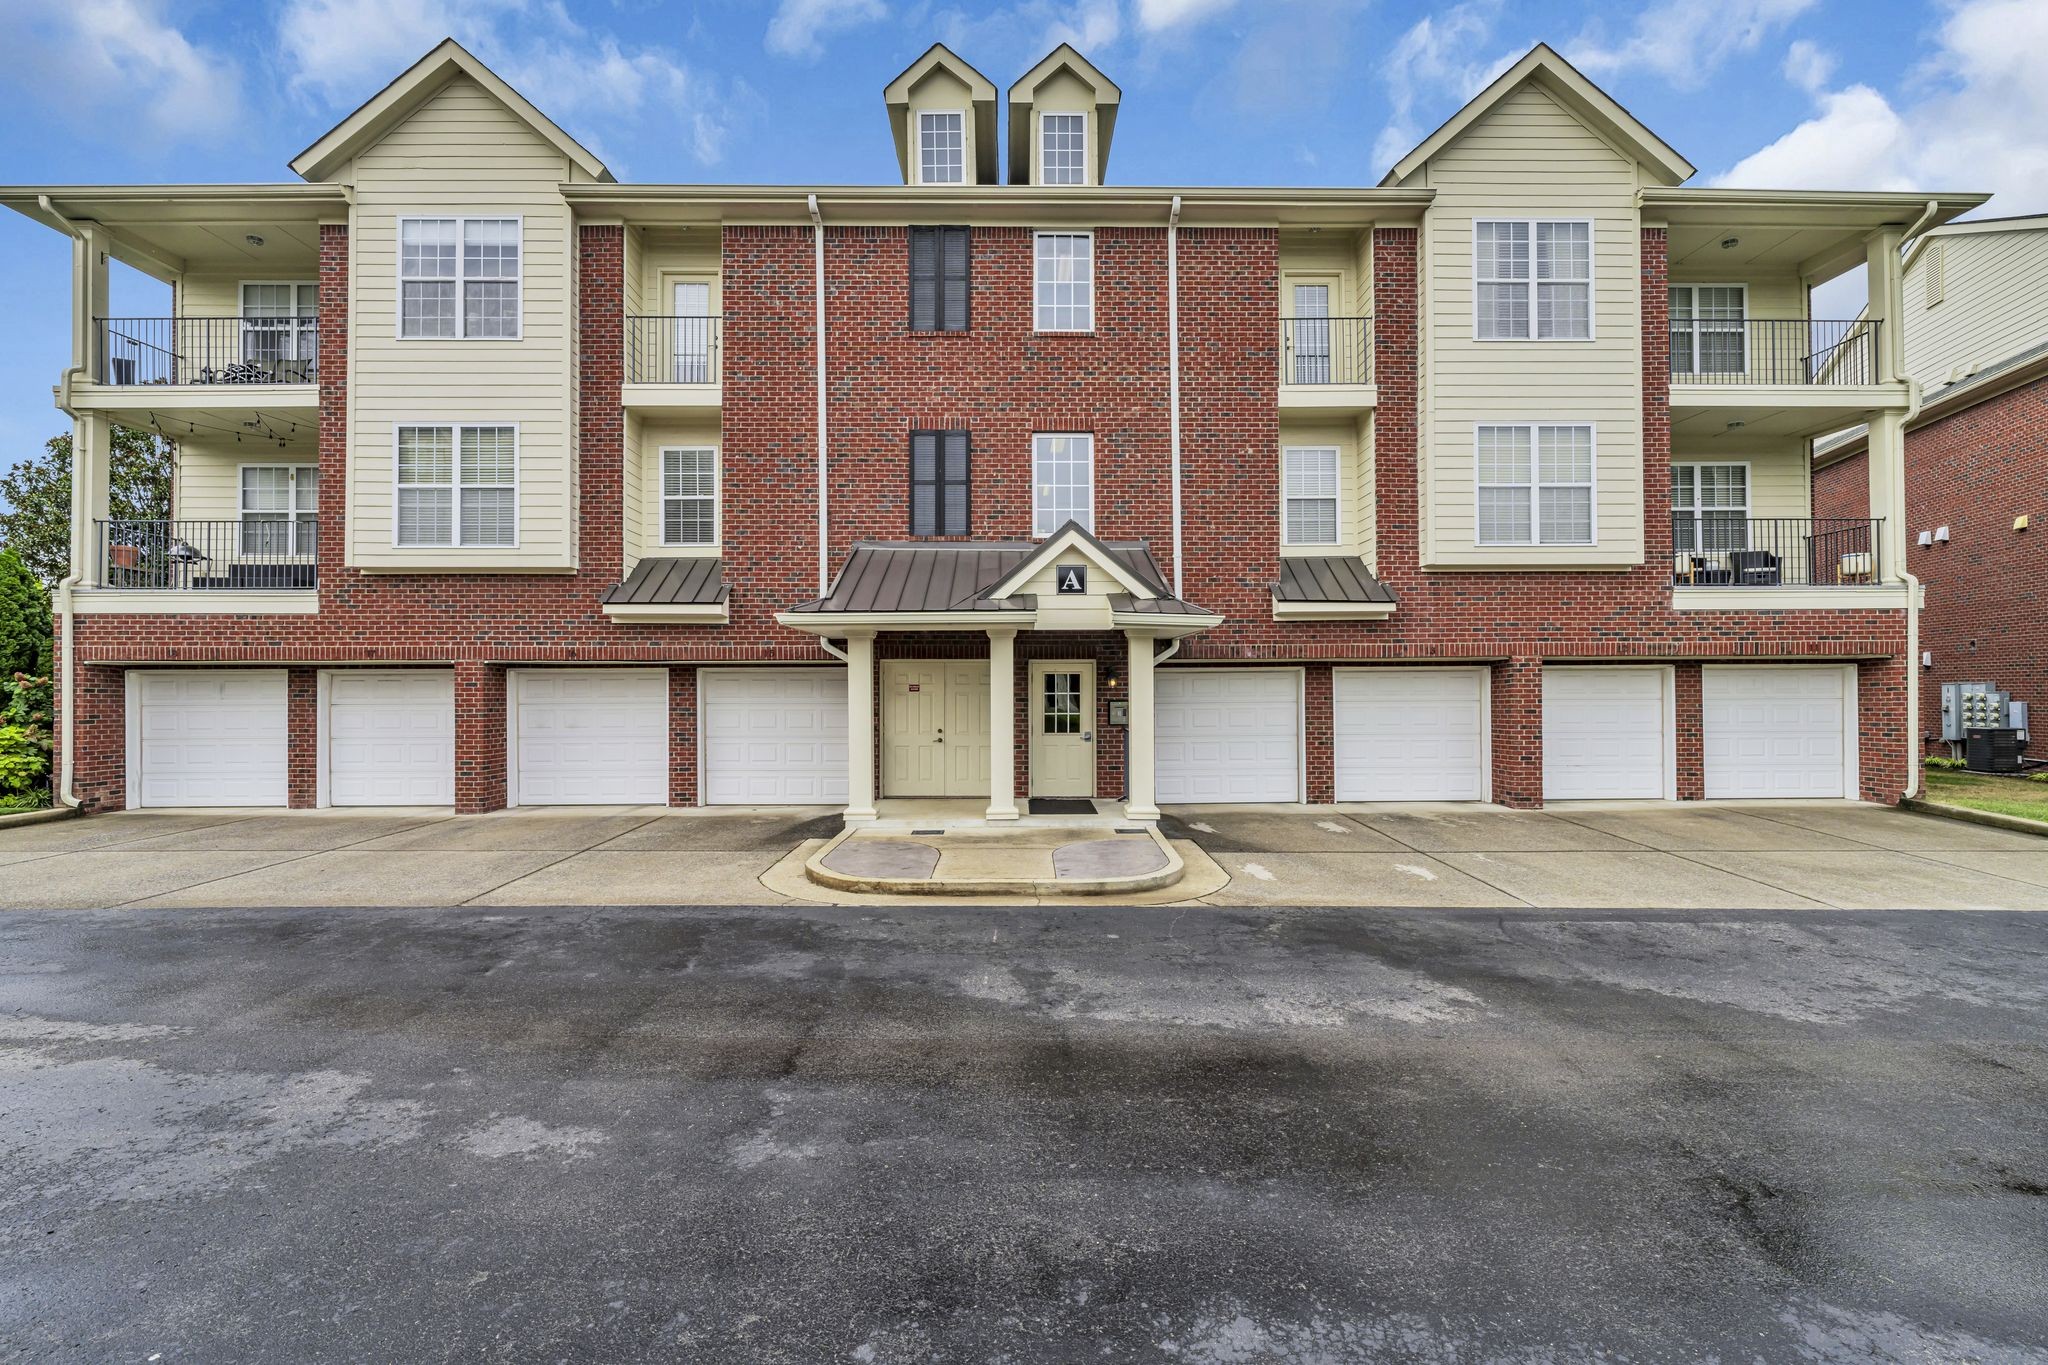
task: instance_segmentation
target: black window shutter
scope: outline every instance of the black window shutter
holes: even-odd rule
[[[939,229],[912,226],[909,231],[909,266],[910,326],[912,331],[934,331],[939,327],[939,262],[940,252]]]
[[[969,330],[970,259],[970,229],[962,226],[941,229],[942,243],[940,272],[942,305],[940,326],[943,330],[963,332]]]
[[[944,432],[941,471],[940,505],[941,535],[969,535],[969,470],[970,462],[969,433],[963,429]]]
[[[938,535],[938,448],[940,433],[933,431],[912,431],[911,436],[910,467],[911,499],[910,534],[917,536]]]
[[[969,433],[963,429],[945,430],[913,430],[910,435],[910,534],[916,536],[965,535],[970,533],[970,483],[971,453]]]

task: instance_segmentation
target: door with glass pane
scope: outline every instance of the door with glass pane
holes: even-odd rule
[[[712,342],[710,310],[710,287],[708,281],[677,281],[673,288],[674,326],[674,383],[702,384],[712,382]]]
[[[241,285],[241,364],[253,369],[250,378],[263,377],[275,382],[304,383],[314,382],[317,335],[317,286],[311,282],[249,283]]]
[[[1029,793],[1034,796],[1087,798],[1095,795],[1094,726],[1095,665],[1091,662],[1034,661],[1029,670]]]
[[[315,553],[318,517],[318,466],[243,466],[240,472],[240,551],[243,556],[267,560],[309,556]]]
[[[1724,554],[1749,548],[1747,466],[1742,464],[1679,464],[1672,465],[1672,492],[1674,551],[1681,556],[1681,569],[1695,574],[1719,570]]]
[[[1287,325],[1287,381],[1296,384],[1330,384],[1334,377],[1334,354],[1331,316],[1334,290],[1328,282],[1296,282],[1290,285],[1291,318]]]
[[[1673,285],[1669,290],[1671,345],[1671,372],[1673,376],[1743,375],[1749,368],[1745,286]]]

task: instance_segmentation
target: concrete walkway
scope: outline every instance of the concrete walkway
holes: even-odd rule
[[[2048,839],[1854,804],[1559,806],[1539,813],[1464,806],[1178,808],[1160,829],[1189,866],[1185,881],[1116,902],[1498,908],[1648,909],[2048,909]],[[777,904],[804,900],[886,905],[897,899],[833,891],[807,881],[801,866],[842,828],[833,809],[677,811],[651,807],[521,810],[468,818],[417,809],[344,812],[136,812],[0,830],[0,908]]]

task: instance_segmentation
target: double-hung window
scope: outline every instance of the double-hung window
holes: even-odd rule
[[[1093,330],[1092,234],[1085,232],[1039,232],[1035,240],[1035,328],[1041,332]]]
[[[919,184],[964,184],[964,114],[957,112],[928,112],[919,114]]]
[[[1093,436],[1088,434],[1036,434],[1033,439],[1033,535],[1041,538],[1053,535],[1071,520],[1089,531],[1093,531],[1092,492]]]
[[[239,541],[242,554],[257,556],[301,556],[315,553],[318,515],[318,466],[245,465],[239,471]]]
[[[963,226],[935,227],[912,226],[909,231],[910,330],[920,332],[965,332],[970,326],[971,254],[971,230]]]
[[[1335,545],[1339,538],[1339,453],[1336,447],[1286,447],[1283,452],[1283,543],[1290,545]]]
[[[1740,463],[1685,463],[1671,466],[1674,549],[1681,553],[1714,552],[1748,549],[1749,505],[1748,466]]]
[[[964,429],[914,430],[910,433],[910,534],[914,536],[964,536],[970,533],[971,502],[970,495],[971,446],[969,432]]]
[[[1590,425],[1502,424],[1478,426],[1476,434],[1477,490],[1476,541],[1482,545],[1588,545],[1594,542],[1594,431]]]
[[[1043,114],[1041,118],[1041,168],[1043,183],[1047,185],[1082,185],[1086,183],[1086,114]]]
[[[395,543],[400,546],[512,546],[517,544],[517,432],[514,427],[497,425],[407,425],[397,428]]]
[[[406,338],[517,338],[521,331],[521,220],[515,217],[400,218],[400,336]]]
[[[1475,223],[1475,336],[1481,340],[1586,340],[1592,336],[1591,297],[1592,271],[1591,223],[1573,220],[1480,220]]]
[[[1741,285],[1672,285],[1668,290],[1672,375],[1741,375],[1748,369],[1747,345],[1746,288]]]
[[[662,449],[662,544],[670,546],[708,546],[717,543],[716,499],[717,451],[709,447],[671,447]]]

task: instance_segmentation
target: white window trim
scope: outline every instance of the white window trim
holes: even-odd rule
[[[394,337],[400,341],[436,343],[493,342],[511,342],[523,340],[525,289],[527,281],[527,250],[522,213],[425,213],[405,214],[397,216],[394,240]],[[519,304],[513,333],[506,336],[467,336],[465,326],[463,224],[475,221],[509,221],[514,223],[519,246]],[[455,282],[455,333],[451,336],[408,335],[404,331],[403,292],[405,284],[403,234],[407,222],[433,222],[450,220],[456,223]],[[476,423],[472,425],[504,425]]]
[[[1089,473],[1086,529],[1091,535],[1099,534],[1095,528],[1095,494],[1096,488],[1095,437],[1093,432],[1050,431],[1032,433],[1032,463],[1031,470],[1033,539],[1042,541],[1057,535],[1065,524],[1061,523],[1043,531],[1039,530],[1038,473],[1039,444],[1040,440],[1065,438],[1085,440],[1087,444]]]
[[[514,551],[521,547],[523,508],[523,431],[518,421],[453,421],[445,419],[400,419],[393,422],[391,437],[391,486],[390,535],[392,548],[408,552],[482,551],[486,553]],[[453,444],[453,483],[449,486],[455,490],[452,528],[457,539],[445,544],[406,544],[399,540],[399,433],[405,428],[449,428]],[[509,428],[514,435],[513,490],[513,540],[508,544],[469,544],[461,541],[460,458],[461,432],[467,428]]]
[[[1737,467],[1744,471],[1744,501],[1740,509],[1745,525],[1753,519],[1754,491],[1752,463],[1746,460],[1704,458],[1674,458],[1670,461],[1672,470],[1687,469],[1697,470],[1702,467]],[[1693,481],[1695,504],[1691,509],[1680,509],[1673,498],[1670,511],[1674,514],[1691,511],[1696,542],[1702,525],[1700,513],[1704,510],[1731,512],[1738,509],[1722,507],[1705,510],[1698,503],[1699,486],[1696,474]],[[1673,555],[1701,555],[1726,552],[1705,550],[1697,547],[1691,550],[1678,550],[1674,544]]]
[[[1568,216],[1510,217],[1474,217],[1471,229],[1471,311],[1472,339],[1478,344],[1585,344],[1598,339],[1597,312],[1598,253],[1596,225],[1594,219]],[[1588,333],[1583,337],[1541,337],[1537,335],[1538,299],[1536,264],[1536,226],[1540,223],[1585,225],[1587,232],[1588,262]],[[1529,226],[1530,275],[1527,282],[1529,334],[1521,337],[1480,337],[1480,267],[1479,229],[1482,224],[1517,224]]]
[[[1598,424],[1588,421],[1552,420],[1495,420],[1476,422],[1473,429],[1473,543],[1476,548],[1492,551],[1511,550],[1590,549],[1599,546],[1598,502],[1599,486]],[[1484,487],[1510,487],[1522,485],[1483,485],[1479,479],[1479,433],[1484,428],[1517,428],[1527,429],[1530,440],[1530,481],[1526,486],[1531,490],[1529,539],[1524,541],[1488,542],[1480,539],[1479,490]],[[1540,480],[1540,454],[1537,430],[1546,427],[1582,427],[1589,433],[1590,476],[1585,486],[1592,492],[1589,501],[1589,539],[1582,541],[1545,542],[1535,538],[1540,530],[1540,490],[1545,487],[1575,487],[1579,484],[1543,484]]]
[[[290,338],[291,354],[284,358],[296,362],[317,357],[318,280],[302,279],[245,279],[237,282],[237,310],[243,336],[252,330],[274,330],[286,332]],[[292,327],[277,327],[273,324],[285,322],[286,318],[253,316],[248,313],[247,290],[252,287],[289,288],[292,292],[294,312],[291,316]],[[297,313],[298,290],[310,287],[315,291],[314,311],[310,313]],[[301,339],[310,342],[313,355],[299,355]],[[312,326],[302,328],[298,325],[299,319],[315,319]]]
[[[1691,377],[1707,374],[1748,374],[1750,367],[1748,324],[1750,320],[1748,288],[1745,283],[1708,281],[1672,281],[1667,283],[1667,310],[1670,291],[1681,289],[1692,291],[1692,309],[1689,329],[1693,339],[1693,367],[1680,372],[1673,363],[1670,373],[1674,379],[1680,375]],[[1698,309],[1698,291],[1702,289],[1733,288],[1741,292],[1741,314],[1733,329],[1741,342],[1741,365],[1733,371],[1703,371],[1698,366],[1700,337],[1702,333]],[[1735,463],[1730,461],[1674,461],[1672,463]],[[1667,317],[1667,332],[1677,330]]]
[[[289,495],[292,504],[282,519],[291,523],[287,558],[305,558],[316,552],[311,549],[299,549],[299,515],[298,471],[310,469],[317,475],[319,468],[318,460],[251,460],[236,465],[237,514],[236,553],[242,554],[241,523],[249,519],[249,510],[245,503],[247,489],[244,480],[244,471],[254,468],[283,468],[291,471]],[[315,519],[314,539],[317,547],[319,509],[317,505],[309,510]],[[274,514],[267,519],[277,520]]]
[[[659,544],[664,548],[702,550],[719,546],[722,542],[722,462],[718,446],[703,444],[674,444],[660,446],[657,450],[657,505]],[[666,491],[666,457],[671,452],[694,452],[710,454],[712,475],[711,506],[711,534],[707,541],[668,540],[667,504],[673,499]],[[697,494],[674,497],[677,502],[695,501]]]
[[[1032,240],[1033,254],[1033,267],[1030,302],[1034,333],[1080,335],[1094,333],[1095,328],[1097,296],[1096,285],[1096,261],[1093,250],[1095,233],[1092,229],[1043,229],[1034,231]],[[1040,324],[1037,290],[1040,285],[1038,247],[1039,242],[1046,237],[1079,237],[1087,239],[1090,276],[1088,283],[1088,307],[1089,325],[1085,327],[1047,327]]]
[[[1346,520],[1344,512],[1345,452],[1342,446],[1335,443],[1315,444],[1283,444],[1282,449],[1281,486],[1281,534],[1283,547],[1301,547],[1306,546],[1335,548],[1345,544]],[[1334,535],[1329,541],[1298,541],[1292,538],[1289,528],[1288,508],[1290,501],[1321,501],[1321,497],[1295,499],[1287,493],[1288,455],[1305,451],[1330,451],[1335,455],[1337,486],[1329,497],[1334,507]]]
[[[967,112],[963,109],[935,109],[919,109],[915,113],[915,157],[912,162],[916,172],[916,183],[939,185],[966,185],[970,183],[969,168],[971,163]],[[924,176],[923,152],[925,135],[924,120],[928,117],[939,117],[950,116],[959,118],[961,133],[961,175],[958,181],[927,181]]]
[[[1077,118],[1081,120],[1082,135],[1081,154],[1081,178],[1075,185],[1086,186],[1093,184],[1090,157],[1089,118],[1085,112],[1060,111],[1041,111],[1038,115],[1037,149],[1039,161],[1039,177],[1041,185],[1052,184],[1046,177],[1049,166],[1046,143],[1047,133],[1045,121],[1049,118]],[[1061,182],[1058,187],[1072,188],[1067,182]]]

